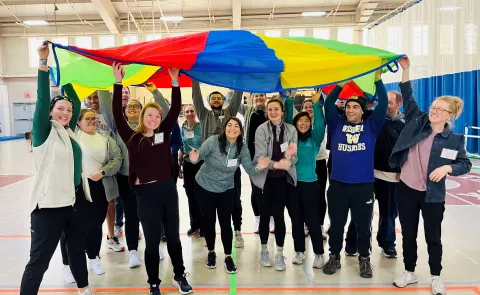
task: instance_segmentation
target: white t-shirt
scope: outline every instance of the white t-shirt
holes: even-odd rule
[[[82,156],[85,161],[86,176],[89,177],[94,173],[100,170],[104,165],[106,161],[106,157],[107,149],[106,143],[100,134],[90,135],[84,132],[80,131],[79,138],[80,145],[82,149]]]
[[[110,136],[112,136],[112,131],[109,126],[106,122],[103,115],[101,114],[95,114],[95,116],[97,124],[96,131],[98,132],[102,132],[109,135]]]

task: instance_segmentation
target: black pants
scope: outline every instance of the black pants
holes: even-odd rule
[[[172,181],[173,179],[175,186],[177,183],[177,182],[179,174],[179,166],[173,165],[171,169],[171,173]]]
[[[151,183],[137,185],[133,188],[137,197],[138,215],[143,227],[146,245],[145,254],[145,263],[149,284],[160,284],[159,273],[159,248],[161,236],[160,229],[160,223],[164,224],[167,241],[167,247],[175,275],[180,276],[184,274],[185,270],[182,253],[182,247],[179,234],[179,208],[177,191],[173,181],[171,179],[167,181],[159,181]]]
[[[222,193],[216,193],[208,191],[203,188],[197,183],[195,181],[195,191],[200,206],[204,221],[204,230],[206,243],[209,251],[214,251],[215,247],[216,231],[216,218],[217,214],[221,230],[221,237],[225,255],[231,255],[232,249],[232,243],[233,235],[231,225],[231,219],[236,191],[234,189],[230,189]]]
[[[378,202],[379,212],[379,223],[378,227],[377,240],[379,247],[386,249],[390,249],[395,248],[396,235],[395,226],[395,220],[398,215],[396,200],[396,192],[398,183],[390,182],[375,178],[374,187],[375,193],[375,197]]]
[[[262,193],[261,189],[260,189],[253,184],[253,182],[251,182],[251,189],[252,187],[251,196],[251,204],[254,214],[254,216],[258,217],[260,216],[260,212],[258,203],[257,199],[257,195]]]
[[[76,201],[74,207],[48,208],[39,209],[38,206],[31,214],[31,240],[30,259],[23,274],[20,289],[20,295],[37,295],[45,272],[47,271],[51,259],[56,249],[61,237],[62,233],[65,232],[69,258],[72,273],[76,281],[78,288],[83,288],[88,286],[88,273],[85,256],[86,225],[85,224],[87,218],[90,205],[86,199],[83,190],[80,184],[76,191]]]
[[[202,165],[203,161],[196,164],[192,164],[191,162],[185,161],[183,163],[183,174],[184,186],[188,201],[190,220],[190,229],[200,229],[201,232],[203,232],[203,217],[200,208],[197,196],[195,190],[195,177]]]
[[[352,220],[355,224],[357,229],[358,251],[361,257],[367,257],[370,255],[371,241],[371,227],[374,199],[372,183],[350,184],[331,180],[327,194],[328,202],[328,210],[331,221],[331,226],[329,230],[329,239],[330,253],[339,256],[343,246],[343,234],[348,215],[349,209],[351,212]]]
[[[442,269],[441,260],[442,262],[442,252],[441,233],[443,217],[445,209],[445,203],[426,203],[425,198],[426,192],[414,190],[402,182],[398,184],[397,198],[398,210],[402,230],[403,244],[403,253],[405,269],[414,273],[417,259],[417,239],[419,220],[419,215],[421,210],[424,224],[424,229],[429,257],[429,263],[431,275],[439,276]]]
[[[327,168],[327,160],[316,160],[316,169],[318,188],[318,208],[320,224],[323,226],[327,210],[326,195],[326,186],[328,177]]]
[[[263,194],[257,195],[257,200],[260,211],[260,220],[259,231],[261,242],[261,244],[267,244],[269,235],[269,228],[270,216],[273,216],[275,224],[275,238],[277,246],[283,247],[286,233],[284,214],[288,194],[294,194],[295,187],[291,185],[287,182],[287,177],[270,178],[267,178],[263,190]]]
[[[95,182],[89,179],[90,192],[93,203],[89,207],[88,216],[85,220],[87,227],[88,225],[86,243],[86,252],[89,259],[94,259],[99,255],[101,247],[103,235],[102,226],[105,221],[109,204],[106,198],[104,186],[101,180]],[[62,257],[62,261],[64,265],[69,265],[68,256],[68,250],[66,244],[65,231],[61,238],[60,245]]]
[[[233,211],[232,216],[232,220],[235,232],[236,231],[241,231],[242,219],[242,213],[241,192],[241,171],[240,167],[238,167],[234,175],[234,183],[235,195]]]
[[[124,213],[123,206],[121,200],[121,198],[116,198],[115,201],[115,226],[123,227],[124,223]]]
[[[138,249],[139,225],[140,223],[137,211],[137,198],[135,192],[130,188],[128,180],[128,176],[117,174],[117,179],[120,196],[120,198],[125,216],[125,230],[127,246],[129,251]]]
[[[297,181],[296,194],[287,197],[287,206],[292,223],[292,233],[294,241],[295,252],[305,252],[305,238],[303,224],[305,223],[309,229],[314,253],[317,254],[323,254],[324,252],[323,242],[318,209],[318,182],[305,182]]]

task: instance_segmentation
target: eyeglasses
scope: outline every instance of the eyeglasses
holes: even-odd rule
[[[438,113],[453,113],[453,112],[443,109],[443,108],[431,106],[430,109],[430,111]]]
[[[94,117],[86,117],[84,118],[87,123],[94,122],[96,122],[96,118]]]
[[[127,105],[126,108],[130,110],[138,110],[140,107],[140,105],[136,104],[130,104],[132,105]]]

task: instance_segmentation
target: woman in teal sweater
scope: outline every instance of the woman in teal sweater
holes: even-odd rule
[[[322,268],[324,264],[323,256],[324,252],[322,234],[318,209],[318,189],[317,176],[315,171],[316,167],[316,156],[318,153],[325,134],[325,120],[321,102],[318,102],[321,93],[317,91],[312,97],[314,117],[312,122],[308,112],[300,112],[293,118],[294,106],[294,92],[285,100],[286,116],[285,122],[294,125],[298,133],[298,139],[297,154],[298,160],[296,164],[297,177],[296,196],[289,199],[289,214],[291,219],[297,218],[302,225],[305,222],[310,231],[311,239],[315,255],[313,268]],[[302,264],[305,257],[305,240],[303,235],[294,235],[296,252],[292,262],[294,264]]]

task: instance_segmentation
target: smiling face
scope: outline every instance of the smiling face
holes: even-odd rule
[[[227,140],[232,141],[236,141],[239,135],[240,137],[241,133],[241,130],[240,126],[238,122],[232,119],[230,120],[229,120],[225,128],[225,133]]]
[[[126,116],[128,120],[129,121],[134,122],[138,121],[139,115],[142,108],[141,104],[137,101],[135,100],[131,100],[127,105],[125,111]]]
[[[196,117],[195,110],[193,105],[186,105],[184,109],[184,114],[185,118],[189,121],[194,121]]]
[[[445,101],[436,99],[432,104],[429,111],[429,119],[431,123],[446,123],[449,121],[453,114],[452,109],[451,111],[449,104]]]
[[[266,98],[265,94],[261,93],[262,94],[254,94],[253,97],[253,102],[254,102],[256,107],[259,108],[263,108],[265,105]]]
[[[278,125],[281,123],[284,112],[283,111],[280,102],[273,100],[271,100],[267,106],[267,114],[268,118],[274,125]]]
[[[99,110],[99,100],[97,92],[94,92],[94,93],[89,96],[88,96],[86,100],[88,105],[89,105],[91,109],[95,111]]]
[[[311,122],[309,118],[306,117],[308,116],[302,116],[301,119],[300,117],[296,123],[296,126],[295,126],[300,133],[304,134],[310,130],[311,126]]]
[[[95,133],[96,127],[97,127],[97,123],[95,117],[95,113],[92,111],[85,111],[81,116],[80,120],[78,121],[78,125],[82,131],[86,133],[91,134]]]
[[[312,101],[308,100],[304,102],[302,107],[302,111],[307,112],[309,115],[311,119],[313,116],[313,108]]]
[[[345,111],[346,117],[348,122],[353,123],[360,123],[363,113],[363,111],[360,104],[356,102],[351,101],[346,104]]]
[[[73,111],[73,106],[71,102],[67,100],[63,99],[58,101],[57,101],[50,112],[51,119],[55,120],[57,122],[63,126],[67,126],[69,123],[72,117]]]
[[[162,120],[161,117],[160,111],[154,107],[148,107],[145,111],[143,117],[143,123],[146,131],[153,131],[159,127]]]
[[[214,93],[210,95],[209,103],[211,108],[215,110],[221,110],[224,104],[223,96],[219,93]]]
[[[123,106],[127,105],[130,99],[130,91],[128,87],[124,87],[122,90],[122,106]]]

